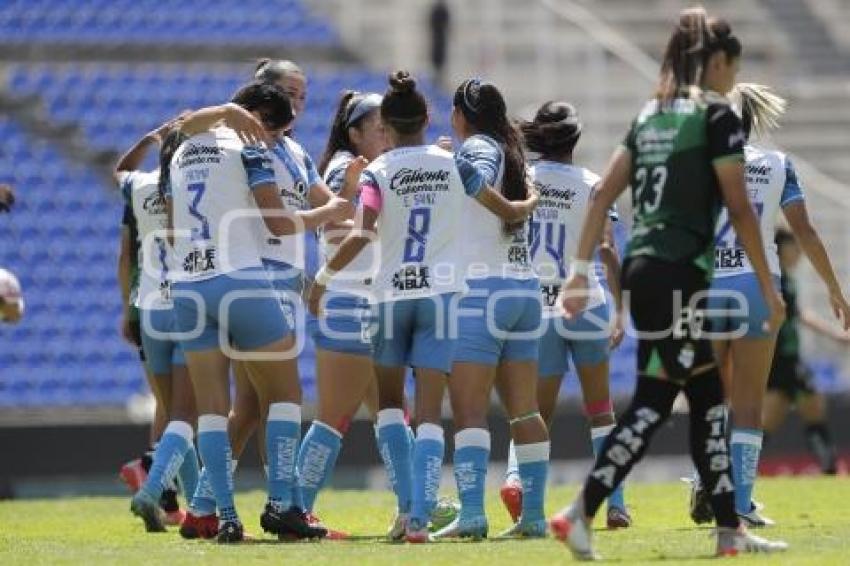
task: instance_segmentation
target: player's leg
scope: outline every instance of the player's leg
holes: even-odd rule
[[[823,473],[829,475],[835,475],[837,471],[837,453],[827,423],[827,410],[825,397],[820,393],[813,390],[800,393],[796,404],[798,412],[805,425],[805,433],[806,443],[809,449],[816,458]]]
[[[778,430],[785,420],[793,405],[791,400],[783,393],[775,389],[769,389],[766,394],[763,406],[763,428],[765,436],[765,441]]]

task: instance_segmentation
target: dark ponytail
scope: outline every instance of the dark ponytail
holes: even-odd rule
[[[737,37],[732,34],[728,21],[718,18],[709,18],[704,8],[694,7],[682,11],[677,25],[667,44],[662,63],[656,97],[663,102],[667,102],[686,93],[691,88],[700,86],[705,68],[709,59],[714,53],[722,51],[728,59],[740,57],[742,52],[742,46]]]
[[[505,100],[495,85],[475,79],[469,79],[459,86],[454,97],[454,106],[459,108],[468,122],[480,133],[490,136],[502,145],[505,156],[505,166],[500,192],[509,200],[514,201],[524,200],[528,197],[526,181],[526,163],[521,136],[517,128],[508,118]]]
[[[158,186],[160,197],[164,198],[169,193],[170,175],[170,167],[174,154],[179,147],[188,137],[178,128],[174,128],[166,134],[163,139],[159,154],[159,168],[160,172]]]
[[[402,135],[414,135],[420,133],[427,123],[428,113],[428,104],[424,97],[416,88],[416,81],[407,71],[399,70],[389,75],[388,80],[389,86],[383,98],[380,109],[382,121],[398,133]]]
[[[526,146],[530,151],[540,154],[541,158],[549,160],[558,160],[573,153],[575,147],[581,135],[582,127],[577,111],[572,105],[566,102],[548,101],[542,105],[531,122],[523,122],[520,127],[524,137]]]

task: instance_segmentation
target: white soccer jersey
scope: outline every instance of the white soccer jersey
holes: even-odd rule
[[[317,183],[319,179],[311,160],[302,147],[286,135],[269,151],[282,200],[287,211],[292,213],[310,209],[308,195],[311,187]],[[266,235],[262,242],[261,255],[263,259],[286,263],[302,271],[305,267],[306,247],[305,235],[303,231],[295,234],[277,237],[266,230]]]
[[[562,314],[557,299],[567,275],[569,263],[575,255],[586,212],[589,207],[593,189],[600,179],[597,175],[582,167],[549,161],[540,161],[529,168],[529,174],[540,195],[539,205],[534,212],[529,231],[529,251],[535,272],[539,278],[544,308],[544,317]],[[591,294],[586,308],[591,308],[604,303],[604,292],[595,271],[591,270],[589,277],[589,287]]]
[[[120,178],[122,194],[130,205],[136,220],[138,235],[138,265],[140,270],[138,295],[134,302],[135,306],[150,310],[170,308],[172,303],[170,293],[170,280],[173,263],[173,251],[167,241],[168,220],[165,200],[158,187],[160,176],[158,170],[150,172],[135,171],[122,173]]]
[[[530,264],[527,241],[527,223],[509,234],[504,231],[504,222],[476,200],[467,200],[463,214],[464,224],[470,231],[466,244],[467,279],[476,279],[490,277],[504,277],[518,279],[527,279],[535,276]],[[459,156],[467,160],[479,170],[490,185],[499,190],[504,173],[504,154],[500,146],[492,139],[481,135],[469,137],[458,152]]]
[[[796,173],[790,161],[784,153],[748,145],[745,148],[746,185],[749,199],[759,219],[760,229],[770,270],[773,275],[780,276],[780,267],[774,237],[777,219],[780,209],[794,202],[803,200],[803,193],[797,181]],[[730,222],[727,209],[723,208],[718,219],[716,234],[715,267],[714,277],[726,277],[754,272],[752,266]]]
[[[380,259],[374,246],[370,243],[337,275],[328,282],[328,289],[362,295],[368,293],[369,288],[368,284],[375,276]],[[332,192],[338,194],[343,189],[346,168],[356,157],[348,151],[339,151],[332,158],[325,172],[324,181]],[[322,229],[320,242],[323,264],[327,262],[336,252],[339,244],[328,241],[326,232]]]
[[[364,172],[361,180],[364,190],[379,191],[381,207],[377,222],[377,239],[375,243],[380,253],[380,266],[372,288],[376,300],[380,302],[425,297],[443,293],[465,290],[462,274],[465,242],[464,227],[470,224],[463,218],[464,202],[469,199],[465,194],[477,194],[484,183],[470,184],[466,190],[452,154],[435,146],[415,146],[394,149],[373,161]]]
[[[212,131],[192,137],[179,147],[173,158],[170,170],[171,192],[173,200],[173,220],[175,231],[175,269],[181,279],[202,280],[241,269],[261,266],[259,243],[264,225],[251,192],[253,188],[266,183],[276,183],[270,157],[265,149],[245,146],[234,132],[227,128],[218,128]]]

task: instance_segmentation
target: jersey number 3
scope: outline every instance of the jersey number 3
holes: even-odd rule
[[[664,187],[668,174],[667,167],[663,165],[659,165],[651,168],[641,167],[636,170],[634,175],[635,183],[635,192],[636,208],[643,213],[651,214],[658,209],[661,201]]]
[[[407,237],[405,241],[403,262],[422,262],[424,259],[428,233],[430,232],[431,208],[415,208],[411,210],[408,225]]]

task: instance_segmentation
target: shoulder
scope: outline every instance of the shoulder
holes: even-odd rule
[[[502,150],[500,144],[494,139],[488,136],[481,134],[477,134],[467,138],[461,146],[459,151],[462,153],[495,153],[500,154]]]

